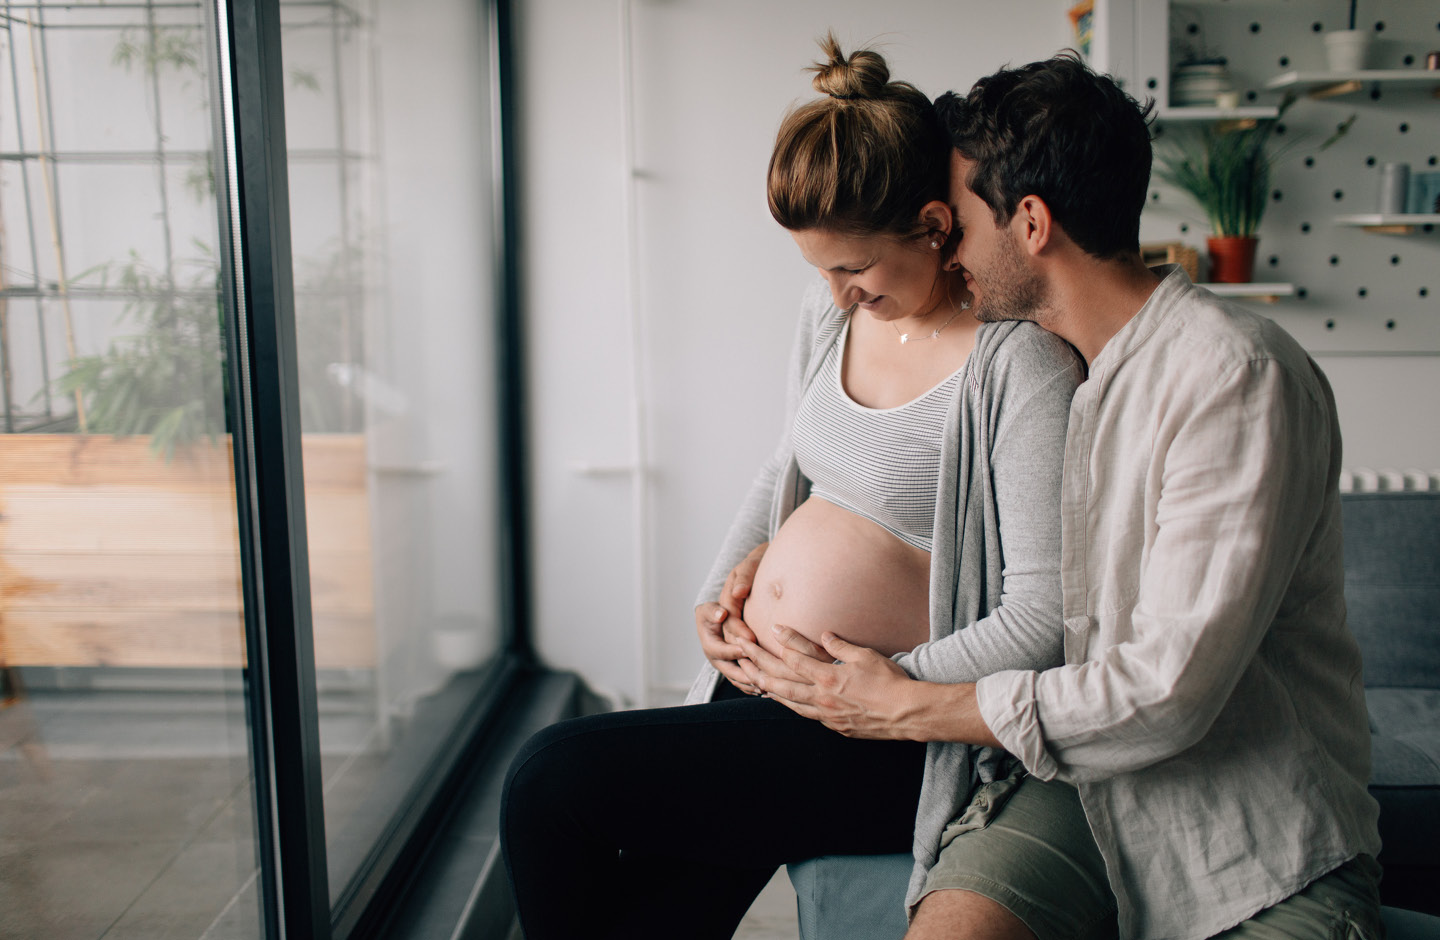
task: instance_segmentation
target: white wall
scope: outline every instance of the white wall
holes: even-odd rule
[[[630,701],[665,701],[690,680],[701,661],[691,617],[694,595],[751,476],[779,434],[784,362],[801,292],[811,276],[787,235],[769,218],[764,199],[764,171],[778,123],[788,105],[812,95],[803,67],[817,55],[816,37],[832,26],[845,47],[878,40],[895,74],[932,95],[964,87],[1000,66],[1045,57],[1070,41],[1061,0],[1020,0],[1002,5],[917,0],[879,4],[866,0],[633,0],[632,21],[636,178],[636,261],[647,485],[639,504],[645,522],[643,552],[637,551],[636,494],[629,476],[577,473],[579,464],[623,467],[635,458],[634,360],[627,290],[626,186],[621,34],[624,0],[531,0],[521,6],[520,42],[526,317],[529,340],[537,644],[544,659]],[[654,642],[644,643],[643,617]]]

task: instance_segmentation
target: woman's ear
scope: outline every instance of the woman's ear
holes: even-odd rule
[[[1049,245],[1054,234],[1054,221],[1047,204],[1038,196],[1031,194],[1021,199],[1010,222],[1012,232],[1030,255],[1037,255]]]
[[[939,248],[943,249],[946,245],[953,229],[953,214],[948,204],[939,200],[932,200],[921,207],[917,219],[917,225],[925,234],[927,247]]]

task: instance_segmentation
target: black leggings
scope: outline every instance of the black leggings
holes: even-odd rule
[[[604,714],[557,723],[531,737],[511,766],[502,802],[501,843],[526,940],[558,938],[730,938],[755,897],[781,864],[827,854],[884,854],[910,851],[925,754],[922,743],[850,740],[767,699],[745,697],[724,682],[716,701],[701,705]]]

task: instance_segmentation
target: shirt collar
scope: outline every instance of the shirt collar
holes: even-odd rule
[[[1164,322],[1169,311],[1185,295],[1195,289],[1189,277],[1178,264],[1157,265],[1154,270],[1163,277],[1146,302],[1128,322],[1110,338],[1090,365],[1091,375],[1117,365],[1147,341]]]

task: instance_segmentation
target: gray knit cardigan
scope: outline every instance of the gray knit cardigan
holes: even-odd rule
[[[916,680],[971,683],[988,674],[1009,669],[1043,670],[1063,663],[1060,568],[1060,490],[1070,398],[1083,376],[1080,358],[1066,343],[1029,322],[982,324],[948,412],[943,432],[930,578],[930,641],[894,659]],[[839,335],[848,312],[835,308],[823,280],[807,291],[789,368],[786,421],[780,444],[761,469],[732,525],[695,603],[716,602],[728,573],[756,546],[768,540],[810,492],[796,462],[790,432],[799,402]],[[917,903],[925,875],[938,855],[943,828],[965,808],[974,787],[1007,773],[1013,759],[1002,752],[947,742],[931,742],[928,749],[914,836],[915,867],[906,904]],[[721,677],[707,662],[687,695],[686,705],[710,701]]]

